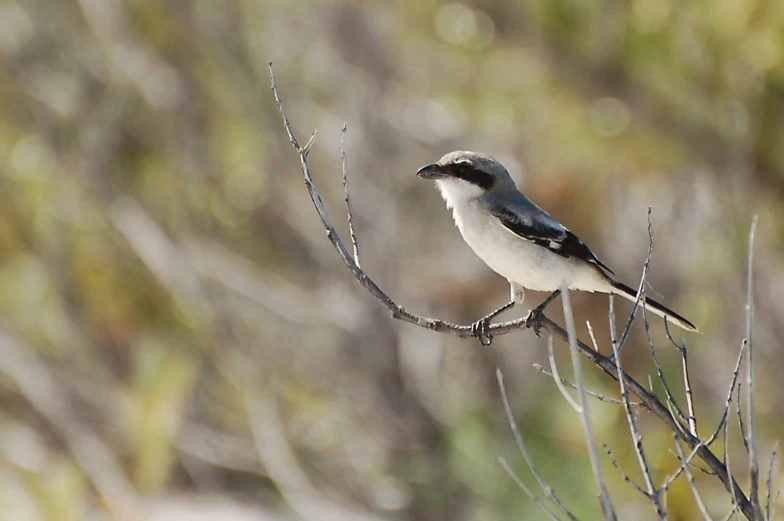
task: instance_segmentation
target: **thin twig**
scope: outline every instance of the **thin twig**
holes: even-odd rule
[[[682,410],[678,404],[664,374],[664,372],[658,357],[657,351],[651,335],[649,323],[647,316],[647,310],[643,307],[643,319],[644,327],[657,375],[662,384],[665,394],[666,402],[670,408],[672,413],[681,421],[688,423],[688,417]]]
[[[594,350],[599,351],[599,349],[597,341],[591,324],[590,321],[586,321],[586,326],[588,330],[590,339],[591,339],[592,346]]]
[[[669,325],[669,321],[665,319],[664,324],[666,335],[671,345],[677,349],[681,353],[682,363],[682,369],[684,381],[684,388],[686,399],[688,415],[688,422],[690,433],[696,437],[699,437],[697,431],[697,418],[695,412],[692,387],[690,380],[690,373],[688,365],[688,351],[684,340],[682,344],[677,343],[673,337]]]
[[[674,455],[681,463],[681,464],[677,471],[676,471],[665,479],[661,488],[662,492],[668,490],[671,485],[680,475],[685,470],[685,466],[690,466],[691,462],[694,457],[698,452],[700,445],[694,449],[692,449],[688,456],[684,457],[674,454]]]
[[[656,488],[645,453],[642,439],[642,435],[638,427],[634,413],[631,408],[627,386],[624,377],[619,380],[620,391],[634,447],[646,486],[646,491],[656,510],[659,519],[667,519],[666,513],[663,508],[660,498],[660,491]],[[617,344],[612,344],[614,357],[619,373],[623,373],[620,350],[621,346]],[[645,278],[645,271],[644,271],[641,286],[643,286]],[[675,423],[678,421],[672,418]]]
[[[350,201],[347,166],[347,158],[346,154],[345,141],[347,130],[347,125],[345,122],[342,127],[341,138],[342,179],[343,180],[345,203],[347,211],[347,215],[349,230],[353,251],[353,257],[356,265],[360,270],[361,268],[357,237],[355,231],[355,227],[353,213]]]
[[[580,402],[580,410],[587,447],[596,484],[598,488],[602,509],[605,519],[609,521],[617,519],[604,479],[595,442],[587,397],[584,384],[580,358],[578,352],[574,319],[571,305],[570,292],[565,284],[561,289],[564,317],[567,328],[574,375],[579,392]]]
[[[643,322],[648,342],[658,376],[663,386],[668,406],[676,412],[680,420],[686,422],[687,418],[678,404],[668,384],[657,355],[656,348],[652,339],[645,303],[646,299],[646,292],[647,276],[652,256],[654,245],[653,229],[651,216],[653,211],[649,205],[647,218],[649,241],[648,253],[643,268],[641,276],[640,286],[638,290],[638,298],[642,299],[642,304]],[[664,322],[667,322],[666,317]]]
[[[548,356],[553,378],[559,390],[569,404],[577,413],[581,413],[582,411],[581,407],[570,394],[566,389],[558,372],[553,350],[553,340],[552,336],[548,336]],[[576,386],[579,392],[580,388],[581,387]]]
[[[728,428],[729,422],[724,422],[724,458],[727,473],[732,480],[729,452],[729,430]],[[735,514],[737,520],[740,521],[740,516],[738,512],[738,495],[734,488],[732,492],[733,507],[733,511]],[[756,519],[755,517],[751,517],[744,512],[744,513],[748,519]],[[753,509],[752,514],[753,516]]]
[[[742,383],[738,381],[737,386],[736,413],[738,418],[739,429],[744,447],[748,457],[750,449],[748,441],[749,440],[745,423],[743,419],[743,415],[741,405],[742,387]]]
[[[684,472],[700,511],[705,521],[713,521],[708,511],[701,495],[698,489],[693,475],[687,463],[683,465]],[[681,441],[676,434],[674,438],[676,449],[681,460],[686,459],[681,445]]]
[[[520,488],[550,517],[554,521],[561,521],[554,512],[552,512],[548,506],[530,490],[514,471],[508,463],[503,457],[499,457],[499,462],[504,469]]]
[[[511,408],[504,383],[503,374],[499,368],[496,372],[497,379],[508,424],[511,429],[519,450],[532,474],[548,499],[572,521],[579,521],[561,501],[557,496],[555,492],[538,471],[528,450],[513,414]],[[535,498],[534,494],[528,493],[533,498]],[[501,458],[502,466],[505,462]],[[513,474],[513,479],[518,480]]]
[[[641,278],[637,291],[637,295],[625,327],[621,336],[618,352],[622,350],[628,338],[629,333],[637,311],[641,304],[644,310],[644,292],[645,282],[649,268],[653,250],[653,236],[651,219],[652,207],[648,206],[648,223],[649,245],[647,257],[645,261]]]
[[[746,337],[748,341],[747,371],[746,375],[747,387],[746,403],[748,424],[748,433],[750,485],[749,498],[753,506],[755,519],[762,519],[762,511],[759,499],[759,466],[757,442],[755,431],[755,401],[754,378],[754,353],[752,337],[754,308],[753,301],[753,249],[758,216],[754,216],[750,227],[748,240],[747,284],[746,307]]]
[[[725,423],[728,419],[732,396],[736,387],[739,376],[741,364],[745,350],[746,344],[745,339],[741,344],[741,346],[733,373],[733,377],[728,391],[724,409],[721,420],[711,436],[704,444],[709,447],[721,433]]]
[[[631,485],[641,494],[646,498],[650,500],[651,499],[650,495],[635,482],[631,477],[627,475],[620,465],[621,464],[617,461],[608,445],[604,444],[603,446],[611,462],[621,476],[625,481]]]
[[[474,337],[471,326],[456,325],[440,320],[420,316],[409,312],[395,302],[362,270],[357,266],[332,225],[313,181],[307,156],[307,151],[299,146],[295,138],[278,93],[271,62],[270,65],[271,87],[288,136],[300,159],[301,168],[307,189],[328,237],[343,261],[360,284],[389,310],[393,318],[431,330],[460,337]],[[668,409],[655,395],[648,391],[633,378],[627,374],[620,372],[612,360],[578,340],[573,339],[579,352],[615,380],[624,379],[630,392],[638,398],[644,407],[652,412],[672,430],[678,432],[679,428]],[[737,497],[741,510],[750,519],[753,515],[753,508],[735,480],[729,475],[723,462],[709,449],[701,445],[701,441],[687,432],[678,434],[693,449],[698,446],[698,455],[716,475],[727,489]],[[565,330],[542,313],[534,322],[528,322],[525,317],[514,321],[491,325],[487,330],[495,336],[534,326],[547,331],[565,343],[569,341],[569,335]]]
[[[688,352],[685,343],[679,348],[682,360],[682,368],[684,383],[684,389],[688,414],[688,419],[689,429],[692,435],[699,438],[697,427],[697,421],[694,404],[692,388],[690,380],[690,375],[688,363]],[[665,325],[667,322],[665,319]]]
[[[768,521],[772,521],[771,498],[771,493],[773,473],[776,458],[778,449],[778,441],[776,441],[773,447],[769,465],[767,479],[766,502],[766,515],[765,519]]]
[[[609,297],[609,308],[608,312],[609,328],[611,343],[611,347],[617,344],[616,318],[615,314],[614,303],[614,294],[610,292]]]
[[[596,392],[585,389],[587,394],[603,402],[618,405],[624,405],[621,400],[609,397]],[[553,378],[557,378],[554,374],[539,364],[533,364],[533,367],[547,376]],[[576,390],[577,386],[572,382],[562,377],[559,377],[560,382]],[[639,406],[642,404],[638,402],[631,402],[631,406]]]

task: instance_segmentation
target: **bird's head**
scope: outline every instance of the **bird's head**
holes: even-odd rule
[[[424,166],[417,171],[417,176],[421,178],[435,180],[437,186],[448,207],[452,208],[457,204],[466,203],[489,192],[493,192],[507,188],[515,188],[514,182],[504,166],[493,158],[480,153],[468,151],[454,151],[443,156],[435,163]]]

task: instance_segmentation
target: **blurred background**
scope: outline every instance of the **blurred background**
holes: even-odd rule
[[[746,252],[752,216],[760,215],[755,263],[758,430],[763,469],[784,421],[784,400],[780,388],[784,228],[784,4],[775,0],[472,2],[412,1],[0,0],[0,520],[144,519],[309,520],[465,520],[546,519],[497,463],[503,455],[526,483],[532,483],[504,416],[494,372],[503,369],[512,407],[541,472],[581,519],[598,518],[600,512],[578,417],[534,363],[546,363],[546,342],[527,331],[497,338],[490,348],[395,321],[351,276],[324,235],[269,89],[267,62],[274,61],[281,96],[300,139],[320,130],[310,157],[316,182],[335,224],[348,242],[340,172],[341,126],[347,122],[346,149],[363,268],[393,299],[415,313],[468,324],[507,301],[509,287],[464,246],[436,190],[413,173],[452,149],[480,150],[501,159],[526,193],[580,236],[629,284],[637,285],[647,250],[647,207],[651,206],[655,241],[649,291],[700,326],[701,333],[687,335],[701,434],[710,433],[719,418],[744,330]],[[594,428],[631,476],[641,482],[622,407],[593,402]],[[654,416],[641,412],[640,420],[657,481],[676,468],[671,435]],[[573,295],[579,336],[586,341],[589,319],[605,353],[610,351],[606,295]],[[620,519],[653,519],[654,511],[604,459],[606,475]],[[637,324],[624,355],[625,367],[643,383],[653,369],[643,327]],[[678,479],[668,497],[671,519],[694,519],[698,512],[685,481]],[[729,498],[715,477],[699,474],[698,483],[717,517],[729,511]],[[659,354],[674,388],[682,384],[678,351],[664,347]],[[610,379],[586,366],[589,388],[617,397]],[[745,457],[732,427],[733,469],[743,474]],[[653,339],[666,346],[661,320],[651,320]],[[567,348],[556,345],[562,374],[569,376]],[[529,291],[526,303],[533,306],[546,296]],[[559,302],[549,312],[561,321]],[[618,301],[619,316],[631,307]]]

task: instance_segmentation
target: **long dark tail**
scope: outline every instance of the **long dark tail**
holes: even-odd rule
[[[646,309],[666,319],[672,323],[688,331],[698,331],[697,327],[688,320],[682,316],[656,301],[646,297],[645,301],[646,305]],[[610,284],[617,290],[617,294],[633,302],[637,300],[637,294],[636,290],[618,281],[612,280]]]

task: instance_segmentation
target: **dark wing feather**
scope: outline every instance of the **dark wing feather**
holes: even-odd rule
[[[545,212],[536,206],[536,210],[542,214],[535,220],[527,215],[521,215],[508,208],[500,207],[491,212],[502,222],[505,227],[521,238],[535,243],[546,248],[556,254],[566,258],[577,258],[595,266],[600,271],[604,270],[614,275],[612,270],[606,265],[573,233],[561,225]]]

